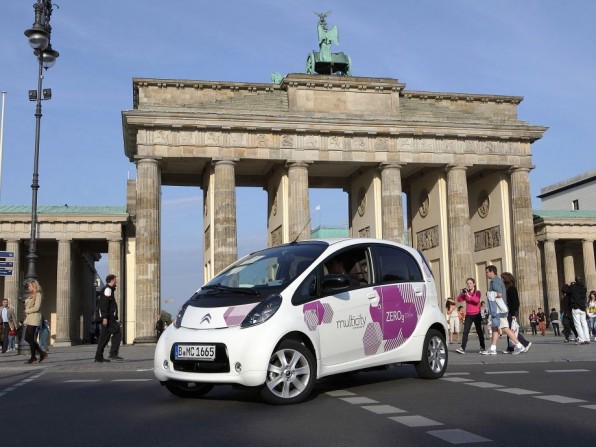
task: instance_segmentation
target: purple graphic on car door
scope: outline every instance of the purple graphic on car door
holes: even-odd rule
[[[317,329],[318,325],[331,323],[333,316],[333,310],[330,305],[326,303],[321,303],[320,301],[316,301],[304,305],[303,308],[304,320],[308,327],[311,332]]]
[[[395,349],[401,345],[411,336],[415,329],[424,307],[426,296],[426,290],[424,286],[421,292],[417,295],[411,284],[400,284],[374,287],[375,292],[379,295],[379,305],[369,307],[372,322],[367,325],[363,339],[364,351],[366,355],[372,355],[377,353],[384,341],[383,351],[387,351]]]

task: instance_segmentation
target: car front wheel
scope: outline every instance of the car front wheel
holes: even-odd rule
[[[426,379],[435,379],[443,376],[447,367],[448,357],[448,353],[444,337],[441,332],[435,329],[430,329],[425,337],[421,361],[416,363],[415,366],[417,372],[420,377]]]
[[[266,381],[261,390],[261,397],[267,402],[273,404],[292,404],[304,401],[313,390],[316,380],[316,361],[311,351],[302,344],[294,340],[284,340],[277,347],[269,360]]]

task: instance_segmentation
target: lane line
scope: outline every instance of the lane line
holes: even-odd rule
[[[584,405],[580,406],[580,407],[593,410],[596,410],[596,405]]]
[[[547,373],[566,373],[585,372],[590,372],[590,370],[586,369],[569,369],[565,370],[546,370]]]
[[[101,379],[73,379],[71,380],[66,380],[62,382],[64,383],[91,383],[100,382]]]
[[[497,388],[496,391],[499,391],[517,395],[524,395],[541,394],[541,392],[529,390],[518,388]]]
[[[409,427],[423,427],[430,426],[445,425],[442,423],[422,416],[416,415],[409,416],[400,416],[390,417],[388,418]]]
[[[585,400],[567,397],[566,396],[554,395],[545,395],[543,396],[532,396],[533,398],[542,399],[558,403],[564,403],[562,404],[573,403],[581,403],[588,402]]]
[[[346,390],[337,390],[335,391],[330,391],[326,393],[328,395],[333,397],[350,396],[355,396],[356,394],[352,392],[350,392]]]
[[[378,401],[364,397],[357,396],[355,397],[342,397],[339,399],[347,402],[351,404],[371,404],[378,403]]]
[[[389,414],[396,413],[394,414],[402,413],[406,413],[407,411],[398,408],[390,405],[365,405],[361,407],[377,414]]]
[[[511,371],[488,371],[484,373],[488,375],[513,374],[529,374],[529,371],[519,370],[513,370]]]
[[[489,388],[501,388],[505,386],[497,384],[486,382],[471,382],[469,383],[464,383],[464,385],[475,386],[475,387],[491,389]]]
[[[492,442],[492,440],[461,429],[448,429],[444,430],[438,430],[428,431],[427,433],[451,444],[465,444],[485,442]]]
[[[461,377],[442,377],[441,380],[458,383],[467,382],[471,382],[474,380],[470,379]]]

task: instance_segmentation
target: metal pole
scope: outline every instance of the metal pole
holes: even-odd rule
[[[2,169],[3,147],[4,122],[5,108],[5,103],[6,91],[2,91],[2,105],[1,109],[0,130],[0,196],[1,194]]]
[[[36,267],[37,255],[37,250],[36,246],[37,238],[37,197],[39,186],[38,177],[39,148],[41,119],[42,115],[41,110],[43,74],[43,58],[42,51],[38,51],[38,57],[39,67],[36,110],[35,115],[36,119],[35,142],[34,160],[32,184],[31,183],[32,193],[31,228],[31,233],[29,247],[29,252],[27,256],[28,262],[28,270],[26,276],[26,280],[33,279],[37,279]]]

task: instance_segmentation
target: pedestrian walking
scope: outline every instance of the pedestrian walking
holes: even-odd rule
[[[540,331],[542,336],[545,336],[546,328],[546,316],[542,308],[538,308],[538,312],[536,314],[538,321],[538,328]]]
[[[460,344],[460,326],[459,315],[457,309],[456,303],[451,298],[447,298],[446,303],[446,316],[449,328],[449,343],[453,345],[453,336],[456,335],[457,343]]]
[[[538,317],[535,310],[533,308],[529,316],[529,321],[531,326],[532,334],[533,335],[537,335]]]
[[[118,307],[115,298],[115,292],[117,284],[117,277],[112,274],[108,274],[106,278],[106,285],[101,289],[98,308],[98,313],[101,323],[100,333],[95,358],[95,362],[108,362],[111,360],[121,361],[124,359],[118,355],[121,341],[121,325],[118,319]],[[111,338],[109,359],[103,358],[104,349]]]
[[[481,305],[480,309],[481,319],[482,328],[485,339],[489,340],[491,334],[490,329],[489,318],[489,314],[485,301],[481,301]]]
[[[571,312],[570,299],[570,295],[564,292],[561,301],[561,319],[563,326],[563,334],[565,338],[564,342],[569,342],[570,338],[571,332],[573,332],[576,340],[578,336],[577,332],[573,323],[573,317]]]
[[[30,345],[30,358],[25,364],[33,364],[37,363],[36,353],[39,353],[39,362],[44,361],[49,355],[41,349],[35,338],[36,331],[42,325],[42,316],[40,311],[42,303],[43,292],[38,280],[32,279],[27,282],[27,286],[29,294],[25,302],[25,311],[26,317],[24,323],[25,327],[25,341]]]
[[[497,268],[491,264],[485,269],[487,277],[490,281],[489,286],[489,290],[487,293],[489,312],[492,318],[492,326],[493,330],[492,337],[491,346],[489,350],[483,350],[481,354],[488,355],[497,355],[496,345],[499,337],[499,330],[503,331],[511,340],[515,346],[513,354],[517,355],[525,351],[524,346],[519,341],[509,326],[509,322],[507,318],[509,311],[506,303],[507,297],[506,288],[502,280],[497,274]]]
[[[549,317],[553,330],[555,336],[559,336],[561,335],[559,325],[560,321],[559,320],[559,315],[555,308],[552,308]]]
[[[465,316],[463,334],[461,346],[455,351],[461,354],[465,354],[469,334],[472,324],[474,324],[476,332],[479,337],[481,352],[485,350],[485,343],[481,320],[480,309],[480,300],[481,294],[476,288],[476,282],[474,278],[469,278],[465,281],[467,287],[462,289],[457,299],[458,302],[466,301],[466,312]]]
[[[9,300],[5,298],[2,302],[2,308],[0,314],[0,319],[2,335],[2,348],[1,352],[4,353],[8,351],[10,332],[12,331],[16,331],[16,322],[17,324],[16,314],[14,308],[9,306]]]
[[[513,332],[512,321],[515,316],[516,321],[519,321],[519,311],[520,305],[519,294],[515,284],[516,283],[515,278],[511,272],[502,272],[501,277],[506,289],[506,302],[508,309],[508,315],[507,317],[509,325]],[[533,344],[524,338],[523,334],[514,331],[516,337],[523,345],[526,353]],[[515,348],[510,338],[508,338],[507,350],[503,351],[503,353],[513,353]]]
[[[574,282],[564,285],[561,291],[570,295],[570,302],[571,312],[573,316],[573,320],[578,336],[576,340],[576,344],[581,345],[587,345],[590,343],[590,339],[586,316],[586,296],[587,290],[583,282],[581,277],[577,276]]]
[[[50,330],[50,325],[48,320],[47,319],[43,319],[41,328],[39,332],[39,343],[40,347],[43,351],[47,353],[49,352],[49,348],[48,346],[49,342]]]
[[[588,319],[589,317],[588,324],[590,334],[593,338],[594,341],[596,341],[596,291],[592,290],[589,295],[588,306]]]

